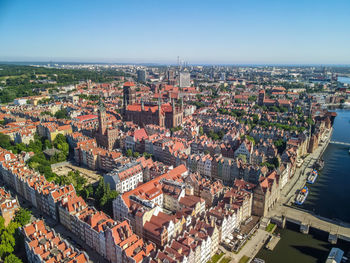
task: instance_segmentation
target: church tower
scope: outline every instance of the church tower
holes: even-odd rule
[[[125,82],[123,88],[123,106],[124,113],[125,115],[126,111],[128,105],[136,103],[136,95],[135,84],[132,82]]]
[[[107,121],[106,110],[104,104],[100,98],[99,105],[99,112],[98,116],[99,126],[99,133],[101,134],[105,134],[107,127]]]

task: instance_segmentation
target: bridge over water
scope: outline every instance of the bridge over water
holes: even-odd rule
[[[305,211],[288,206],[279,206],[279,215],[282,215],[282,217],[276,216],[272,219],[284,227],[287,221],[294,223],[300,226],[300,231],[303,233],[308,234],[310,227],[329,233],[328,242],[335,244],[338,238],[346,241],[350,241],[350,224],[339,221],[329,219],[316,215],[310,213]]]
[[[331,140],[330,143],[335,144],[343,145],[348,146],[350,146],[350,143],[345,142],[335,141]]]

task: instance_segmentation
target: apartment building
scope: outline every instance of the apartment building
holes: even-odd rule
[[[6,227],[11,221],[15,215],[16,211],[18,211],[20,206],[19,205],[17,199],[13,198],[9,192],[5,191],[5,189],[1,187],[0,188],[0,217],[1,215],[4,219],[5,221],[4,223]]]
[[[140,162],[135,161],[126,164],[120,167],[115,169],[108,173],[104,175],[104,181],[110,185],[111,189],[118,191],[119,193],[123,193],[131,190],[137,187],[139,183],[143,183],[143,171]]]
[[[72,246],[69,242],[65,240],[58,234],[53,230],[52,230],[44,224],[43,220],[38,220],[25,226],[21,229],[24,236],[25,248],[27,256],[28,262],[33,263],[43,263],[41,262],[56,263],[63,262],[72,263],[77,262],[82,263],[89,262],[89,259],[86,253],[80,251]]]

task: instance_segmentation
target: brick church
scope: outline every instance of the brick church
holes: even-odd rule
[[[136,95],[135,86],[133,82],[128,82],[124,84],[123,92],[123,102],[124,116],[127,121],[132,121],[142,127],[148,124],[152,124],[157,125],[168,128],[176,127],[181,125],[183,121],[183,103],[177,105],[173,99],[171,103],[162,103],[159,98],[158,103],[150,102],[145,103],[141,99],[141,103],[136,103]]]

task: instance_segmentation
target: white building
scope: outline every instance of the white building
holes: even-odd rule
[[[190,73],[188,72],[180,72],[179,79],[179,84],[180,88],[189,87],[191,86],[190,77]]]
[[[143,180],[143,175],[142,168],[139,162],[131,162],[119,168],[115,169],[108,173],[104,175],[104,181],[110,185],[111,189],[118,191],[119,193],[123,193],[131,190],[136,188],[139,183],[144,181]]]
[[[15,99],[14,102],[15,105],[23,105],[27,104],[27,99],[25,99],[21,98],[23,99],[19,98],[17,99]]]

